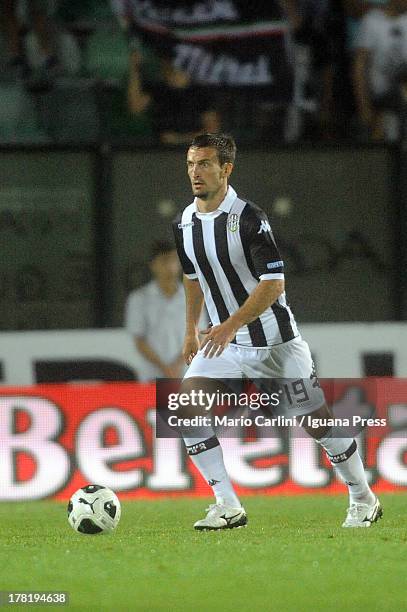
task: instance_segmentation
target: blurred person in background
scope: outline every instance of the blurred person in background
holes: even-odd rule
[[[371,9],[386,4],[387,0],[342,0],[338,2],[331,2],[331,6],[335,7],[336,19],[337,42],[333,45],[336,49],[335,55],[335,76],[333,89],[334,109],[336,116],[336,122],[339,128],[336,132],[336,136],[354,139],[355,135],[355,129],[354,120],[356,107],[355,103],[352,73],[353,60],[355,44],[362,19]],[[335,30],[335,22],[332,29]]]
[[[130,293],[127,299],[125,309],[125,327],[134,339],[135,346],[144,359],[144,367],[138,370],[139,380],[152,380],[156,378],[174,378],[181,377],[185,369],[182,354],[182,349],[184,338],[185,314],[185,302],[184,291],[180,278],[180,265],[174,245],[168,241],[158,241],[153,244],[149,261],[149,267],[153,278],[149,283]]]
[[[385,6],[389,0],[343,0],[343,6],[346,18],[346,43],[349,50],[354,50],[362,19],[365,15],[373,9]]]
[[[218,131],[221,127],[221,117],[214,103],[210,98],[204,88],[193,86],[189,77],[185,72],[174,67],[171,58],[171,53],[164,45],[159,54],[151,48],[147,49],[142,44],[136,32],[135,22],[131,4],[125,0],[112,0],[112,8],[129,39],[129,73],[127,99],[129,112],[134,116],[150,115],[158,140],[164,144],[185,144],[198,133],[205,131]]]
[[[279,0],[289,21],[292,37],[292,58],[294,70],[294,96],[289,115],[289,122],[287,128],[287,141],[296,140],[302,137],[314,139],[335,137],[335,118],[338,102],[335,92],[336,67],[343,47],[340,23],[340,11],[338,5],[330,0]]]
[[[128,99],[128,109],[134,116],[147,112],[151,115],[157,138],[162,144],[182,144],[189,141],[198,133],[204,131],[217,131],[221,125],[220,114],[211,104],[206,93],[199,88],[190,85],[188,76],[184,73],[173,68],[170,61],[162,58],[157,80],[146,83],[143,77],[143,53],[134,49],[130,54],[129,61]]]
[[[1,0],[0,6],[3,14],[3,25],[9,56],[8,64],[6,70],[14,72],[17,77],[29,77],[30,67],[26,55],[23,36],[25,24],[22,18],[25,12],[28,21],[27,28],[32,28],[36,36],[41,56],[41,68],[43,72],[49,75],[58,68],[58,61],[55,50],[53,25],[50,19],[49,4],[46,0],[31,0],[23,4],[17,0]]]
[[[407,60],[407,0],[389,0],[387,4],[382,8],[373,9],[366,14],[361,23],[356,44],[353,73],[354,89],[358,115],[362,129],[372,140],[383,140],[396,141],[400,136],[400,123],[404,99],[404,110],[406,106]]]

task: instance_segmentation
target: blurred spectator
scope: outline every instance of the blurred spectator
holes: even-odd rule
[[[53,27],[49,19],[48,0],[31,0],[26,3],[26,16],[28,23],[24,24],[18,0],[2,0],[1,5],[3,12],[3,27],[7,43],[9,58],[7,69],[15,72],[17,76],[27,76],[30,70],[29,63],[27,59],[23,37],[24,27],[32,28],[37,38],[40,54],[41,68],[47,73],[54,72],[58,65],[58,62],[55,50],[55,45]]]
[[[287,140],[296,140],[301,137],[320,138],[329,138],[333,136],[332,132],[334,120],[334,83],[335,59],[342,47],[341,32],[337,25],[336,13],[337,4],[328,0],[280,0],[289,21],[293,39],[294,95],[289,115],[289,121],[286,134]]]
[[[166,144],[184,144],[190,142],[196,133],[206,131],[219,131],[221,127],[221,117],[219,112],[204,87],[191,86],[189,75],[173,67],[169,53],[165,48],[151,60],[154,51],[144,48],[135,32],[131,4],[125,0],[112,0],[112,7],[121,25],[128,35],[129,39],[129,69],[128,92],[128,109],[135,117],[147,114],[151,119],[159,141]]]
[[[129,333],[133,336],[136,348],[144,358],[145,366],[138,372],[140,380],[151,380],[157,377],[177,378],[182,376],[184,369],[184,364],[181,353],[184,339],[185,321],[185,302],[184,291],[180,278],[180,266],[174,245],[170,242],[158,241],[153,244],[151,253],[149,266],[153,279],[141,288],[131,292],[127,299],[125,311],[125,326]]]
[[[333,57],[332,108],[331,116],[334,120],[334,134],[336,138],[354,138],[355,132],[354,126],[355,106],[353,91],[352,71],[354,47],[361,21],[364,15],[373,8],[386,4],[387,0],[343,0],[334,2],[331,0],[330,38],[332,43],[330,46],[333,51]]]
[[[378,8],[386,5],[389,0],[343,0],[344,9],[346,17],[346,47],[351,50],[354,49],[355,45],[357,39],[361,21],[368,12],[374,8]]]
[[[373,140],[396,140],[400,134],[400,115],[407,78],[407,0],[390,0],[384,8],[372,10],[366,14],[362,21],[357,41],[353,76],[358,115],[362,126]]]

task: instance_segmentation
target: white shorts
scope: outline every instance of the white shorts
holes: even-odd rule
[[[265,349],[246,347],[230,344],[219,357],[208,358],[204,356],[204,350],[200,350],[192,361],[186,373],[184,378],[200,377],[220,380],[235,379],[242,379],[259,380],[267,385],[267,381],[278,379],[283,379],[289,386],[287,393],[292,401],[281,402],[279,408],[275,413],[297,415],[307,414],[321,407],[325,401],[324,395],[318,384],[311,354],[308,343],[298,336],[290,341]]]

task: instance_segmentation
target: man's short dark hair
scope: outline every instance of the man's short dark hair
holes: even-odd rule
[[[167,254],[175,250],[175,246],[171,241],[167,240],[158,240],[154,241],[151,247],[149,261],[153,261],[156,257],[162,255]]]
[[[236,144],[233,137],[230,135],[222,133],[207,133],[195,137],[191,143],[190,148],[198,148],[211,147],[216,149],[218,158],[220,165],[227,163],[234,163],[236,155]]]

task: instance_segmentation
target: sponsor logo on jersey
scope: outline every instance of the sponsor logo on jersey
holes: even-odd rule
[[[239,217],[237,214],[233,213],[228,215],[228,219],[227,223],[228,229],[232,232],[234,232],[238,230],[239,226]]]
[[[275,261],[277,262],[273,262],[267,263],[267,268],[269,269],[273,269],[281,267],[283,267],[283,261]]]
[[[179,229],[185,229],[185,228],[194,226],[194,221],[189,221],[191,222],[183,223],[179,223],[178,226]]]
[[[262,220],[261,223],[259,231],[256,233],[260,234],[263,232],[271,232],[271,228],[269,223],[265,220]]]

